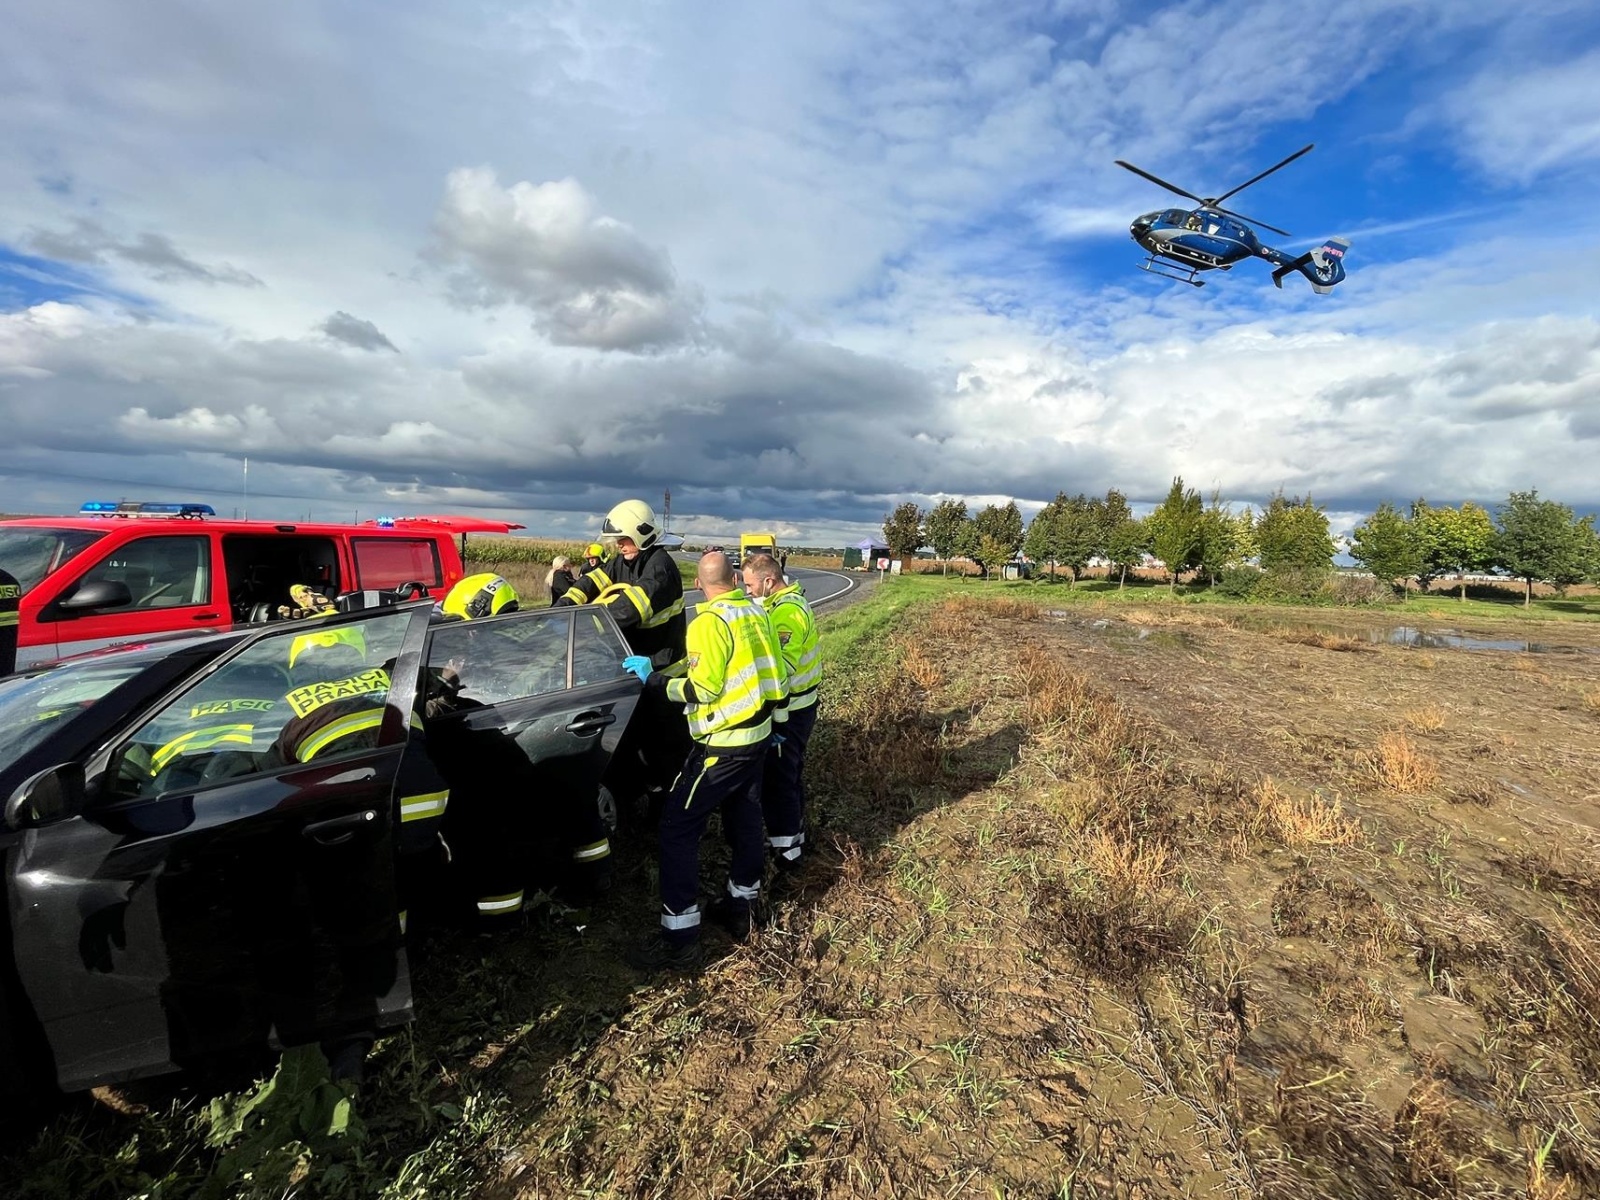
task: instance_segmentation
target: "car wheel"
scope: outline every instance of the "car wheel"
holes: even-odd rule
[[[616,834],[619,822],[619,814],[617,802],[615,798],[608,788],[601,786],[598,792],[596,803],[600,819],[608,835]]]

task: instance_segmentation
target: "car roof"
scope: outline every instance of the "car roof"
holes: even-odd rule
[[[194,519],[159,517],[74,516],[32,517],[0,521],[0,528],[24,527],[80,530],[107,533],[128,529],[153,530],[164,533],[214,531],[225,533],[351,535],[384,537],[451,536],[458,532],[489,531],[485,530],[457,530],[444,525],[407,522],[390,527],[371,524],[281,522],[208,518]]]

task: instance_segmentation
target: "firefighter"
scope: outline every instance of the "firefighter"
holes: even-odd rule
[[[586,575],[602,565],[605,553],[604,548],[599,542],[588,544],[582,562],[578,570],[579,577]]]
[[[502,577],[493,573],[480,573],[464,578],[452,588],[440,606],[444,616],[467,619],[517,612],[520,607],[516,590]]]
[[[799,585],[785,583],[780,563],[768,554],[759,554],[746,561],[743,572],[747,595],[763,604],[782,650],[788,676],[787,714],[765,764],[762,798],[768,846],[778,869],[778,886],[789,886],[801,862],[805,841],[803,772],[807,748],[815,723],[822,668],[818,630],[814,615]]]
[[[524,908],[533,842],[556,843],[564,856],[561,885],[566,898],[587,903],[610,886],[612,850],[596,803],[585,797],[549,797],[538,794],[526,752],[501,728],[458,721],[435,725],[435,744],[442,766],[460,796],[446,836],[469,886],[480,922],[489,928],[511,927]],[[442,620],[469,620],[518,610],[519,602],[513,586],[498,576],[471,576],[455,586],[442,603]],[[433,719],[472,706],[473,702],[460,694],[463,677],[469,684],[474,664],[470,655],[445,667],[427,711]]]
[[[634,655],[649,658],[655,668],[666,669],[684,659],[686,622],[682,578],[670,553],[658,543],[662,531],[652,507],[636,498],[614,506],[603,522],[603,535],[615,541],[617,554],[584,573],[556,605],[600,603],[610,610]],[[681,709],[647,694],[619,744],[607,773],[606,788],[620,801],[627,802],[647,792],[662,798],[689,747],[689,739]]]
[[[358,626],[342,626],[299,635],[290,643],[289,666],[297,684],[285,698],[291,716],[279,736],[276,752],[284,761],[302,762],[377,745],[391,679],[387,665],[367,670],[365,637]],[[395,791],[399,818],[396,841],[401,932],[406,933],[411,899],[430,876],[438,872],[449,856],[442,835],[451,790],[432,762],[420,716],[414,708],[409,717],[409,735],[397,772]]]
[[[629,964],[646,969],[689,969],[698,962],[701,909],[698,902],[699,846],[711,813],[719,810],[733,852],[726,892],[705,911],[740,941],[749,935],[752,905],[758,899],[763,868],[761,790],[764,759],[773,734],[773,719],[788,694],[781,649],[765,611],[740,590],[726,554],[709,553],[700,560],[697,581],[706,598],[688,632],[684,673],[671,675],[651,668],[648,658],[633,655],[623,664],[644,681],[646,692],[684,706],[693,743],[662,812],[659,831],[661,900],[660,931],[629,956]]]

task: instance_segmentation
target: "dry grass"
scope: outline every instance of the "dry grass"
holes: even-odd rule
[[[1274,631],[1272,636],[1284,642],[1341,652],[1358,653],[1375,653],[1377,648],[1361,637],[1309,629],[1287,629]]]
[[[1140,897],[1159,892],[1170,878],[1174,865],[1171,853],[1165,845],[1141,839],[1131,841],[1104,829],[1090,836],[1084,852],[1084,861],[1095,874],[1106,895],[1114,899]]]
[[[1582,698],[1585,708],[1591,713],[1600,717],[1600,690],[1594,690],[1584,693]]]
[[[1130,625],[1153,627],[1227,628],[1232,623],[1212,613],[1200,612],[1188,607],[1149,605],[1145,606],[1129,606],[1121,614],[1124,621]]]
[[[944,678],[944,672],[940,666],[923,648],[919,643],[912,642],[907,644],[901,659],[901,668],[910,680],[925,691],[932,691],[940,686]]]
[[[1390,732],[1381,735],[1370,757],[1373,772],[1383,785],[1397,792],[1411,794],[1422,792],[1435,785],[1440,779],[1439,765],[1430,757],[1417,749],[1403,733]]]
[[[1337,800],[1331,803],[1315,795],[1292,795],[1279,788],[1270,777],[1258,784],[1253,797],[1256,807],[1253,823],[1255,831],[1290,847],[1358,845],[1363,841],[1363,832],[1358,821],[1345,814]]]
[[[1414,731],[1426,733],[1436,732],[1444,728],[1447,721],[1447,715],[1444,709],[1434,703],[1404,713],[1401,718],[1402,724]]]

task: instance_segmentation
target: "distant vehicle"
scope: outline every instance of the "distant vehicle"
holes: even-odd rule
[[[1202,198],[1121,159],[1116,164],[1174,193],[1199,203],[1197,209],[1171,209],[1143,214],[1130,225],[1130,236],[1150,254],[1139,267],[1152,273],[1199,287],[1205,283],[1195,277],[1201,272],[1215,269],[1228,270],[1248,257],[1260,257],[1275,265],[1272,282],[1281,289],[1283,276],[1297,271],[1309,280],[1315,293],[1325,294],[1345,278],[1343,260],[1351,242],[1339,237],[1330,238],[1316,249],[1297,256],[1263,244],[1250,225],[1255,224],[1286,237],[1293,236],[1286,231],[1220,207],[1221,203],[1312,150],[1315,144],[1309,144],[1267,170],[1218,197]]]
[[[472,819],[474,797],[460,767],[493,756],[496,789],[509,788],[530,807],[527,829],[506,829],[520,856],[540,853],[550,804],[595,804],[601,778],[637,703],[641,685],[619,665],[629,651],[609,612],[600,607],[540,609],[431,626],[432,604],[416,601],[319,619],[156,639],[0,679],[0,856],[5,874],[0,917],[0,1108],[52,1087],[73,1091],[228,1059],[243,1062],[274,1047],[322,1041],[411,1020],[412,996],[396,898],[397,774],[411,737],[421,680],[450,678],[457,691],[449,712],[424,718],[428,754],[453,789],[445,822]],[[285,761],[276,741],[314,689],[340,689],[354,719],[381,713],[370,748],[329,749],[308,762]],[[350,677],[306,679],[313,655],[296,662],[295,640],[313,629],[358,657]],[[185,737],[197,719],[222,710],[249,718],[238,735]]]
[[[741,562],[754,553],[766,553],[778,557],[776,534],[772,532],[752,532],[741,534],[739,556]]]
[[[279,607],[291,604],[290,588],[298,583],[327,598],[420,585],[428,594],[441,595],[465,574],[457,539],[471,532],[507,532],[522,526],[467,517],[416,517],[351,524],[216,520],[212,507],[199,503],[89,502],[74,516],[0,521],[0,567],[21,583],[17,666],[24,666],[162,632],[225,628],[275,619]]]

